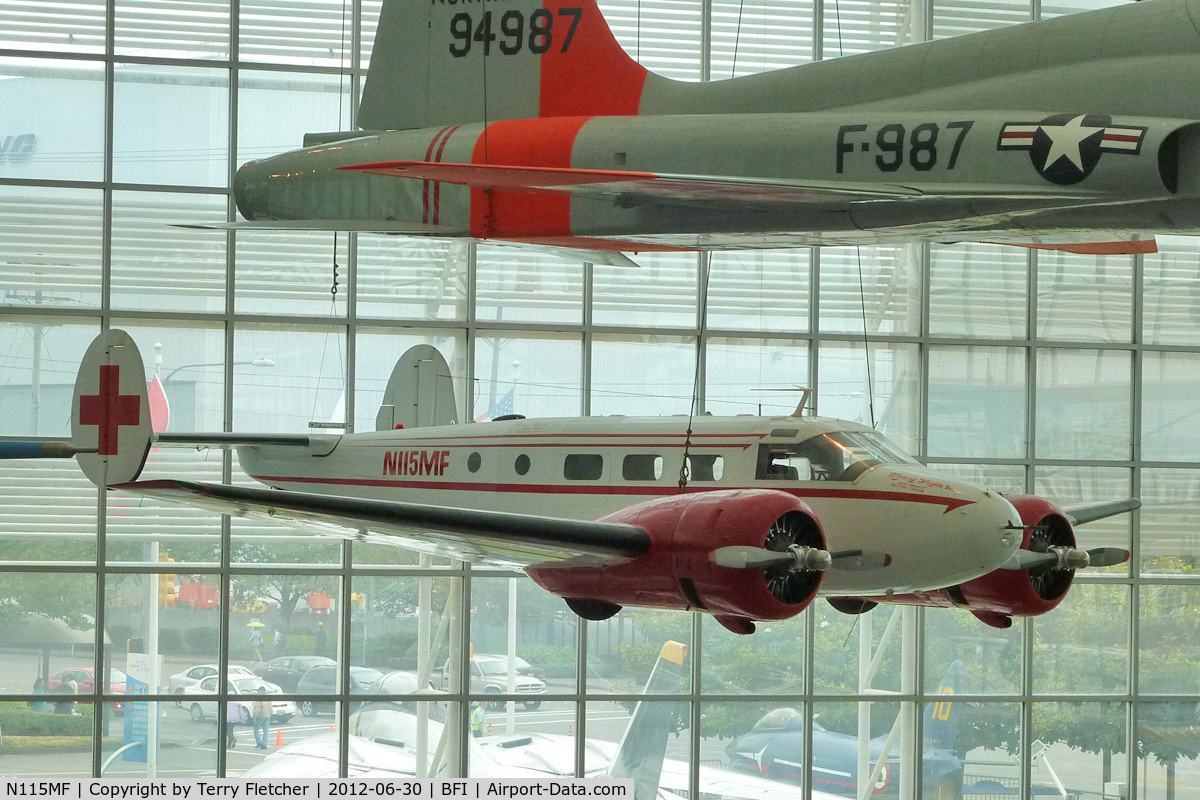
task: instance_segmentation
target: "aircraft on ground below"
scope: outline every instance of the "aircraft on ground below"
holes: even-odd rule
[[[126,332],[114,329],[99,335],[86,352],[75,387],[70,440],[0,442],[0,458],[75,457],[88,479],[111,490],[474,562],[519,568],[585,619],[607,619],[625,606],[704,611],[735,634],[753,633],[756,621],[797,616],[819,594],[846,613],[863,613],[879,601],[964,606],[989,625],[1007,627],[1013,617],[1045,613],[1062,601],[1078,568],[1122,563],[1130,554],[1119,548],[1077,549],[1073,525],[1138,508],[1134,499],[1061,508],[1040,497],[993,492],[928,470],[868,426],[819,416],[715,417],[508,419],[460,426],[449,368],[437,349],[422,345],[405,352],[390,377],[374,432],[338,435],[153,432],[144,369],[137,347]],[[152,445],[233,446],[246,473],[270,488],[138,478]]]
[[[308,135],[304,148],[242,165],[233,181],[236,205],[247,221],[217,227],[357,231],[458,238],[551,249],[576,260],[631,265],[624,253],[921,242],[987,242],[1100,254],[1155,252],[1155,233],[1200,234],[1200,99],[1193,82],[1200,65],[1200,0],[1152,0],[735,78],[697,83],[670,80],[642,68],[619,45],[594,0],[508,0],[500,7],[420,0],[384,0],[357,122],[363,130]]]

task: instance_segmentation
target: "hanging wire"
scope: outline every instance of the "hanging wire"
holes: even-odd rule
[[[858,276],[862,317],[864,356],[867,381],[867,397],[871,428],[876,427],[873,399],[873,383],[871,369],[871,362],[868,337],[868,330],[862,262],[860,245],[855,247],[858,265]]]
[[[740,33],[742,24],[744,5],[744,0],[739,0],[739,6],[732,61],[731,72],[730,77],[736,77],[736,66],[740,41]]]
[[[701,280],[698,294],[700,318],[696,352],[692,398],[689,408],[689,413],[678,483],[680,495],[685,492],[690,475],[689,464],[689,456],[694,415],[698,410],[702,360],[704,339],[706,334],[707,310],[707,300],[710,272],[710,259],[707,254],[701,253],[702,267],[698,274]]]

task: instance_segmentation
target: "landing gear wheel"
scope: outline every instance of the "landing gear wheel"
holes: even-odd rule
[[[600,621],[611,618],[622,609],[621,605],[604,601],[573,598],[565,598],[565,601],[570,609],[579,616],[590,621]]]
[[[862,598],[828,597],[827,599],[830,605],[836,610],[844,614],[853,615],[858,615],[869,612],[876,607],[879,603]]]

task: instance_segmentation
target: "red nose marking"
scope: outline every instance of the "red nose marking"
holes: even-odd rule
[[[100,371],[99,391],[98,395],[80,397],[79,423],[83,425],[98,425],[98,455],[117,455],[119,425],[138,425],[140,421],[140,398],[136,395],[119,395],[119,365],[101,365]]]

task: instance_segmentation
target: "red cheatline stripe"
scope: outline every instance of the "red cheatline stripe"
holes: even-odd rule
[[[544,443],[514,443],[476,444],[460,447],[464,450],[494,448],[561,448],[563,444],[554,442]],[[737,448],[743,450],[748,449],[753,443],[724,443],[698,444],[694,442],[690,446],[695,449],[728,449]],[[373,445],[366,446],[367,449],[397,450],[401,452],[430,447],[428,444],[417,447],[410,447],[406,440],[401,446],[396,443]],[[635,444],[616,442],[618,443],[593,443],[580,445],[580,449],[613,449],[618,448],[625,449],[639,445]],[[684,441],[676,443],[659,443],[649,444],[644,446],[662,449],[681,449],[685,447]],[[433,444],[437,444],[436,439]]]
[[[477,441],[499,439],[546,439],[569,438],[583,442],[587,440],[604,438],[611,439],[633,439],[678,438],[683,434],[669,433],[540,433],[530,432],[490,435],[473,435],[404,439],[400,441],[406,444],[416,442],[434,444],[455,441]],[[767,433],[693,433],[691,437],[693,441],[697,439],[762,438],[767,437]],[[378,446],[396,449],[396,443],[385,443]]]
[[[254,479],[266,483],[286,483],[361,486],[412,489],[430,489],[461,492],[485,492],[546,494],[615,495],[646,496],[678,494],[678,487],[665,485],[647,486],[616,486],[544,484],[518,484],[396,480],[392,479],[371,479],[271,476],[255,476]],[[756,486],[752,487],[719,485],[711,482],[695,482],[687,491],[735,490],[744,489],[772,489],[803,498],[815,498],[901,502],[946,506],[946,512],[975,502],[965,499],[887,490],[828,489],[800,489],[769,486]]]
[[[433,158],[434,161],[440,162],[449,139],[462,125],[455,125],[448,129],[438,148]],[[439,224],[440,210],[440,182],[434,182],[433,213],[432,223],[436,225]],[[427,161],[429,157],[427,152]]]
[[[430,180],[423,180],[422,195],[423,210],[422,223],[429,224],[430,188]],[[450,130],[450,126],[446,126],[437,132],[428,145],[425,156],[426,161],[430,160],[439,140],[443,134]]]
[[[1005,131],[1000,135],[1005,139],[1026,138],[1030,138],[1034,136],[1034,132],[1024,131]]]
[[[1103,138],[1106,141],[1116,141],[1136,143],[1141,139],[1140,135],[1110,134],[1105,134]]]

